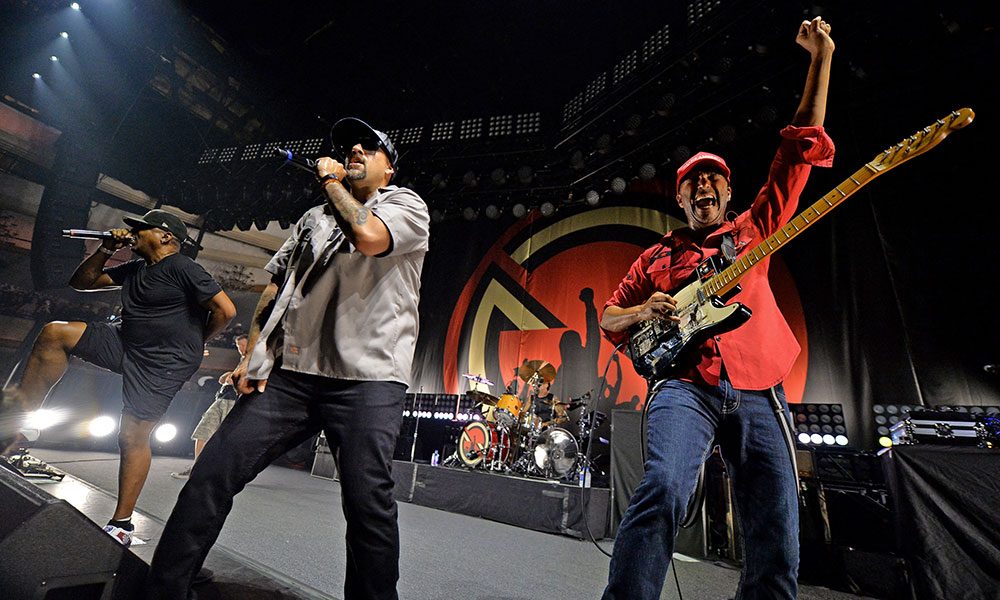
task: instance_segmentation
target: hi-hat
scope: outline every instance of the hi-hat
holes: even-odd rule
[[[542,360],[533,360],[529,361],[525,361],[518,370],[518,375],[524,382],[528,382],[537,374],[543,382],[550,383],[555,379],[556,375],[555,367],[549,362]]]
[[[494,383],[483,376],[476,374],[470,374],[468,373],[461,376],[475,383],[490,386],[494,385]]]

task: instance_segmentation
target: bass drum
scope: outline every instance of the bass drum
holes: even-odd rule
[[[506,463],[510,454],[510,438],[505,432],[501,431],[492,423],[478,421],[474,421],[467,424],[463,429],[458,441],[458,451],[460,462],[469,467],[492,468]]]
[[[556,427],[550,427],[544,431],[538,440],[533,451],[535,465],[547,476],[556,476],[563,478],[573,473],[579,453],[579,446],[574,436],[567,430]]]

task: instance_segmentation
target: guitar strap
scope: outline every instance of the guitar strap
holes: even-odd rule
[[[734,263],[736,259],[736,247],[732,232],[728,232],[723,235],[721,245],[721,252],[727,264],[730,265]]]

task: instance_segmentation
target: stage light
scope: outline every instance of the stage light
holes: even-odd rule
[[[641,123],[641,119],[640,115],[636,114],[632,114],[627,118],[625,122],[625,126],[624,130],[627,135],[634,135]]]
[[[476,187],[478,184],[478,177],[474,171],[470,170],[464,174],[463,179],[463,184],[467,187]]]
[[[542,215],[547,217],[552,215],[555,211],[555,206],[550,202],[546,201],[540,205],[540,211]]]
[[[837,445],[844,446],[848,445],[849,441],[847,437],[844,435],[838,435],[836,436],[835,437],[835,441]]]
[[[514,217],[519,218],[523,218],[527,213],[527,209],[525,205],[521,203],[516,203],[512,208],[512,213]]]
[[[177,429],[173,424],[166,423],[157,427],[154,433],[154,436],[157,441],[164,443],[171,441],[176,437]]]
[[[495,168],[491,173],[491,179],[494,184],[498,185],[502,185],[506,183],[507,178],[506,173],[503,168]]]
[[[432,178],[431,182],[434,187],[440,189],[444,189],[447,185],[447,179],[445,175],[441,173],[435,173]]]
[[[40,79],[41,79],[41,75],[38,73],[36,72],[32,74],[32,78],[37,80]]]
[[[51,55],[50,57],[50,61],[53,62],[58,62],[59,58],[55,55]]]
[[[68,32],[64,31],[63,31],[59,34],[61,38],[68,39],[69,35]]]
[[[478,211],[474,208],[470,206],[463,209],[463,218],[468,221],[474,221],[478,216]]]
[[[803,444],[809,444],[810,442],[810,435],[807,433],[799,433],[797,437],[799,442]]]
[[[619,195],[625,192],[627,185],[626,181],[620,177],[614,177],[611,182],[611,190],[614,194]]]
[[[595,147],[599,153],[604,154],[609,150],[611,143],[611,138],[610,134],[605,133],[598,137],[595,143]]]
[[[818,445],[823,443],[823,438],[820,434],[816,433],[814,433],[810,435],[810,442],[814,444]]]
[[[82,10],[80,4],[76,2],[72,2],[69,7],[74,10],[78,11]]]
[[[403,412],[403,416],[405,417],[409,417],[410,415],[410,411],[408,410],[404,410]]]
[[[53,426],[64,420],[63,415],[58,411],[50,409],[39,409],[28,413],[24,421],[24,428],[31,429],[42,430]]]
[[[893,444],[891,438],[887,436],[883,436],[878,439],[879,445],[885,448],[890,448]]]
[[[439,209],[433,209],[431,212],[431,218],[432,222],[438,223],[444,220],[444,212]]]
[[[646,163],[641,165],[639,169],[639,177],[643,180],[647,181],[652,179],[656,175],[656,170],[655,166],[650,163]]]
[[[110,434],[114,431],[117,424],[114,418],[104,415],[95,418],[91,420],[88,426],[88,430],[91,436],[96,437],[104,437]]]
[[[493,204],[489,204],[485,210],[485,214],[488,218],[493,220],[498,219],[500,215],[500,211],[498,207]]]
[[[824,444],[829,445],[834,445],[836,442],[834,436],[830,434],[826,434],[822,436],[823,442]]]
[[[529,184],[533,179],[533,171],[531,167],[527,165],[523,165],[517,169],[517,173],[518,181],[522,184]]]
[[[591,206],[597,206],[600,201],[600,195],[597,191],[593,190],[589,190],[586,195],[585,198],[586,203]]]

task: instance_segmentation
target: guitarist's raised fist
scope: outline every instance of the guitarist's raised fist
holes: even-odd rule
[[[821,53],[830,53],[835,49],[835,45],[830,35],[831,30],[831,26],[820,17],[816,17],[810,21],[804,21],[800,24],[796,38],[796,42],[801,46],[810,52],[814,56]]]

